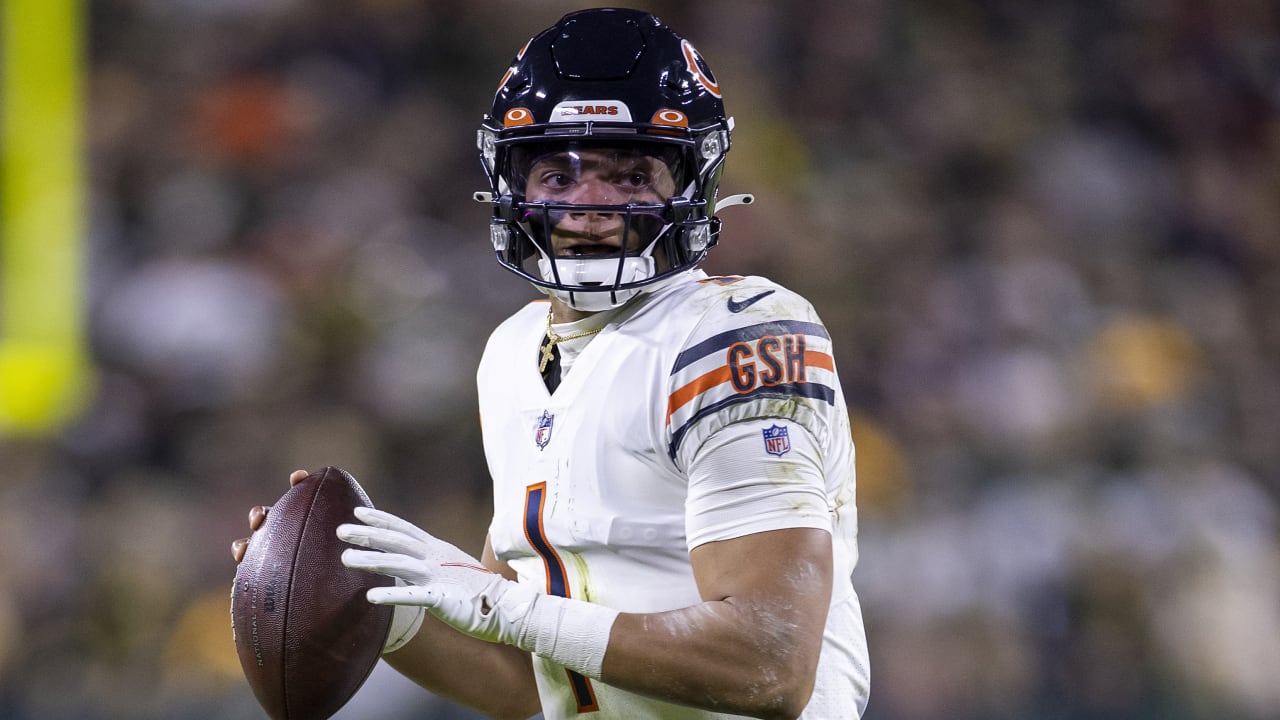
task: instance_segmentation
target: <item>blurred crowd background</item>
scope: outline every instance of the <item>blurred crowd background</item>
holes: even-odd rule
[[[858,448],[862,559],[854,579],[863,599],[874,668],[869,720],[1091,719],[1254,720],[1280,717],[1280,9],[1273,0],[706,0],[638,2],[695,42],[714,68],[737,126],[723,191],[756,193],[758,203],[726,212],[724,236],[705,267],[713,273],[764,274],[808,296],[833,334]],[[233,651],[228,613],[232,539],[246,535],[248,507],[278,498],[292,469],[342,465],[360,479],[375,501],[478,553],[491,502],[474,410],[474,368],[490,328],[535,293],[492,260],[473,134],[515,49],[580,2],[413,0],[95,0],[86,3],[87,307],[95,383],[83,413],[53,435],[0,437],[0,718],[260,718]],[[341,718],[471,718],[380,667]]]

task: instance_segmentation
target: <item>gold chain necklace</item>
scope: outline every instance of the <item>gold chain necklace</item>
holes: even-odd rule
[[[554,359],[554,349],[559,343],[591,336],[601,332],[603,327],[562,336],[557,335],[552,329],[552,316],[549,311],[547,318],[546,336],[547,342],[540,346],[541,355],[539,369],[539,373],[544,373],[548,364]]]

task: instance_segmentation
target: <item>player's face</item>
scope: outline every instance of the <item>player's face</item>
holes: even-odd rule
[[[542,156],[532,163],[526,179],[526,201],[581,205],[661,204],[675,193],[676,183],[672,170],[664,160],[654,156],[626,150],[572,148]],[[661,222],[658,218],[648,215],[620,213],[585,209],[581,212],[552,212],[551,249],[556,257],[603,255],[615,253],[624,247],[628,251],[636,251],[649,241]]]

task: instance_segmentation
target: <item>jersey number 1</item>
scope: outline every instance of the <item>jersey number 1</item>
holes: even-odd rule
[[[524,528],[526,537],[534,551],[543,559],[547,579],[546,592],[552,595],[570,598],[570,588],[564,564],[546,537],[543,516],[547,489],[546,482],[529,485],[526,491]],[[590,679],[570,670],[566,670],[576,701],[579,713],[596,712],[599,708]]]

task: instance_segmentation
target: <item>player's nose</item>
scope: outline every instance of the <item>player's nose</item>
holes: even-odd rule
[[[568,200],[571,204],[584,205],[604,205],[625,204],[628,200],[612,183],[600,178],[585,178],[577,184]]]

